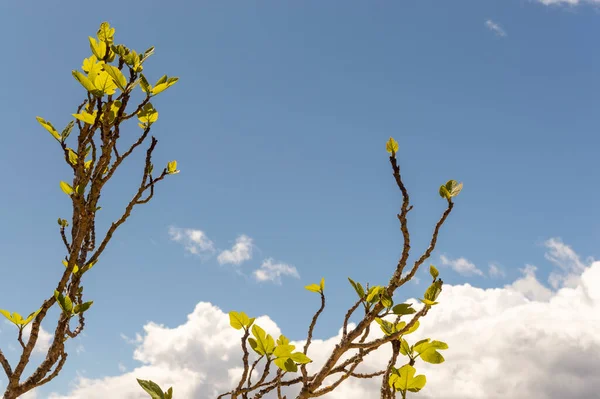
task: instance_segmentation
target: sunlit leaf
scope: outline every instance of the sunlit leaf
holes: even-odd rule
[[[65,194],[69,195],[69,196],[73,194],[74,190],[73,190],[72,186],[67,183],[63,181],[60,181],[60,187]]]
[[[51,123],[38,116],[37,115],[36,119],[42,126],[43,127],[58,141],[60,142],[61,140],[61,136]]]
[[[398,151],[399,147],[398,142],[391,137],[390,137],[388,141],[386,143],[386,151],[391,154],[394,155]]]

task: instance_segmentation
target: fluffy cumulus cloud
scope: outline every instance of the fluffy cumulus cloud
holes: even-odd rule
[[[238,265],[252,258],[252,250],[253,246],[252,239],[246,235],[242,235],[237,238],[235,243],[231,249],[222,251],[218,256],[217,259],[220,264],[231,264]]]
[[[271,257],[262,262],[262,264],[259,269],[257,269],[252,273],[257,281],[268,281],[273,282],[277,284],[281,284],[281,276],[289,276],[299,278],[299,273],[295,267],[287,264],[281,263],[274,263],[274,261]]]
[[[453,270],[462,275],[468,276],[477,275],[483,276],[483,272],[476,267],[473,263],[462,257],[454,260],[449,258],[444,255],[441,255],[440,258],[442,265],[446,266],[450,266]]]
[[[588,399],[595,398],[600,389],[600,317],[600,262],[583,265],[575,285],[551,289],[536,280],[535,267],[528,265],[522,269],[522,277],[503,288],[482,289],[466,284],[453,286],[446,284],[440,297],[440,304],[432,308],[417,331],[407,337],[410,344],[427,337],[447,342],[450,349],[442,351],[446,360],[443,364],[433,365],[416,361],[417,373],[427,375],[427,384],[422,391],[410,396],[422,399]],[[135,378],[151,379],[165,387],[173,385],[176,398],[203,399],[214,398],[234,385],[241,372],[239,340],[241,332],[230,328],[227,314],[209,303],[198,303],[184,324],[171,328],[150,322],[146,326],[140,340],[135,340],[136,349],[133,356],[141,365],[137,368],[119,375],[98,379],[78,378],[70,393],[63,395],[53,394],[50,399],[97,399],[116,396],[123,399],[146,398],[146,394],[138,387]],[[333,392],[322,397],[328,399],[358,399],[378,397],[379,378],[373,380],[349,379]],[[308,354],[315,361],[309,367],[309,372],[322,365],[331,349],[339,342],[340,332],[326,339],[314,339]],[[386,364],[389,354],[389,345],[365,358],[360,372],[378,371]],[[269,333],[277,337],[281,333],[276,324],[265,315],[255,321]],[[548,255],[554,258],[553,248],[560,248],[560,254],[567,254],[568,246],[548,246]],[[373,337],[382,333],[374,327]],[[292,398],[296,391],[288,391],[288,398]],[[416,308],[421,307],[412,298]],[[294,342],[299,348],[303,342]]]
[[[487,21],[486,19],[485,25],[489,30],[493,32],[498,36],[503,37],[507,36],[507,34],[505,30],[497,23],[493,21],[488,19]]]
[[[200,230],[187,228],[170,227],[168,232],[171,239],[172,240],[181,244],[184,246],[185,250],[195,255],[212,255],[215,251],[214,243],[210,240],[204,232]]]

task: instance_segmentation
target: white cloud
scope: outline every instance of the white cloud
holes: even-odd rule
[[[259,269],[257,269],[252,273],[257,281],[269,281],[273,282],[277,284],[281,284],[281,276],[289,276],[293,277],[298,278],[300,277],[296,268],[290,265],[282,263],[273,263],[273,258],[265,259]]]
[[[498,36],[503,37],[507,36],[506,32],[500,25],[493,21],[489,19],[484,23],[486,27],[493,32]]]
[[[548,250],[545,254],[545,258],[557,266],[562,270],[562,273],[554,271],[550,273],[548,281],[555,289],[561,286],[575,287],[578,283],[579,277],[583,270],[587,267],[577,254],[567,245],[557,238],[552,238],[543,243]],[[591,258],[587,260],[588,266],[595,260]]]
[[[450,348],[442,352],[447,361],[435,366],[417,360],[417,373],[427,375],[427,386],[414,396],[423,399],[563,399],[589,399],[595,397],[600,389],[600,357],[594,355],[600,352],[600,262],[595,262],[583,270],[576,286],[553,291],[536,282],[534,266],[528,265],[522,269],[524,277],[503,288],[482,289],[466,284],[454,286],[445,283],[439,305],[432,308],[417,331],[406,337],[410,344],[426,337],[447,342]],[[147,397],[137,384],[134,378],[153,379],[166,389],[173,384],[175,397],[194,399],[213,398],[232,387],[239,372],[241,353],[239,342],[240,332],[230,327],[227,314],[211,304],[200,302],[182,325],[171,328],[151,322],[145,325],[142,341],[137,344],[133,357],[143,364],[129,373],[98,379],[78,378],[71,392],[64,396],[54,394],[49,399],[97,399],[109,397],[117,391],[122,399],[141,399]],[[359,399],[378,396],[380,379],[371,380],[349,379],[324,399]],[[339,342],[340,332],[327,339],[314,339],[308,354],[315,362],[308,366],[310,371],[322,365],[331,349]],[[367,357],[358,372],[379,371],[388,361],[389,345]],[[255,322],[277,338],[280,329],[267,317],[263,315]],[[380,336],[381,332],[374,326],[372,336]],[[288,391],[288,398],[293,398],[294,391]],[[295,345],[299,348],[303,343],[296,340]],[[288,332],[289,338],[299,338]]]
[[[53,339],[53,335],[45,330],[40,325],[40,329],[38,333],[38,338],[35,346],[33,350],[33,354],[43,354],[45,355],[50,347],[51,343]],[[23,340],[26,344],[31,332],[32,324],[28,324],[23,330]]]
[[[236,240],[236,242],[230,250],[224,250],[218,255],[217,259],[220,264],[233,264],[238,265],[247,260],[251,259],[252,255],[252,250],[253,246],[252,239],[245,235],[240,235]]]
[[[120,362],[118,364],[118,368],[120,372],[125,373],[123,372],[127,371],[127,367]]]
[[[172,227],[170,227],[168,232],[172,240],[180,243],[184,246],[185,250],[195,255],[212,255],[215,251],[214,244],[203,231],[195,229]]]
[[[474,264],[463,257],[453,260],[449,258],[444,255],[440,255],[440,259],[443,265],[450,266],[453,270],[462,275],[468,276],[476,274],[477,275],[483,276],[483,272],[477,268]]]
[[[600,4],[600,0],[538,0],[538,2],[543,4],[546,5],[566,5],[575,6],[586,3],[591,4]]]
[[[505,276],[505,272],[497,265],[492,263],[492,264],[489,265],[489,269],[488,272],[489,276],[494,277],[503,277]]]

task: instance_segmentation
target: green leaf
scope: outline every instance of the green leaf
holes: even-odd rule
[[[231,311],[230,313],[229,311],[230,325],[235,329],[239,330],[248,325],[249,321],[249,319],[247,315],[243,312],[239,312]]]
[[[83,313],[89,309],[93,303],[93,301],[89,301],[75,306],[74,311],[75,314]]]
[[[104,71],[112,78],[117,87],[123,91],[125,91],[127,85],[127,81],[124,75],[123,74],[117,67],[109,65],[105,65],[104,67]]]
[[[379,295],[380,292],[383,287],[378,286],[374,286],[369,289],[369,292],[367,296],[366,301],[370,303],[376,303],[380,300]]]
[[[402,303],[395,306],[394,306],[392,310],[394,314],[399,315],[407,315],[416,313],[416,310],[412,308],[411,304]]]
[[[167,169],[168,174],[176,174],[180,172],[181,171],[177,170],[177,162],[178,161],[174,160],[170,162],[168,162]]]
[[[73,69],[72,73],[76,80],[89,92],[98,97],[102,97],[102,93],[98,90],[97,89],[89,78],[81,73],[81,72],[74,70]]]
[[[420,324],[421,323],[417,320],[407,331],[402,334],[403,335],[407,335],[412,333],[417,330]],[[404,329],[406,325],[406,322],[402,321],[395,325],[395,333]]]
[[[63,181],[60,181],[60,187],[65,194],[69,195],[69,196],[73,194],[74,190],[73,190],[72,186],[67,183]]]
[[[440,302],[436,302],[428,299],[419,299],[421,302],[429,306],[432,306],[437,304]]]
[[[136,379],[139,385],[149,394],[152,399],[166,399],[162,390],[159,385],[150,380],[144,380]]]
[[[450,180],[446,183],[445,187],[448,192],[450,197],[454,197],[458,195],[461,191],[463,187],[462,183],[459,184],[456,180]]]
[[[441,280],[437,280],[431,284],[427,289],[424,295],[424,298],[432,302],[436,300],[441,292],[442,292],[442,284],[443,284]]]
[[[388,141],[386,143],[386,151],[394,156],[397,151],[398,151],[399,147],[397,142],[391,137],[390,137]]]
[[[451,198],[450,194],[447,189],[443,184],[441,187],[440,185],[439,193],[442,198],[449,199]]]
[[[321,292],[321,288],[320,285],[314,284],[309,285],[305,286],[305,289],[309,291],[319,293]]]
[[[138,118],[143,125],[148,126],[157,121],[158,117],[158,112],[156,111],[151,103],[147,103],[137,114]]]
[[[399,369],[393,369],[393,372],[390,376],[389,381],[389,385],[397,391],[405,391],[418,392],[425,386],[426,382],[426,377],[423,375],[419,375],[415,377],[416,369],[409,364],[403,366]]]
[[[178,80],[178,78],[168,78],[168,80],[166,75],[164,75],[155,85],[151,90],[151,93],[153,96],[158,94],[165,90],[176,83]]]
[[[73,305],[71,299],[67,296],[65,296],[61,293],[55,290],[54,292],[54,296],[58,303],[61,308],[67,315],[72,316]]]
[[[252,326],[252,333],[256,340],[256,347],[252,348],[260,355],[269,355],[273,353],[274,349],[274,342],[273,338],[269,335],[267,335],[265,331],[257,325]]]
[[[430,265],[430,273],[434,280],[439,276],[439,271],[434,267],[436,266]]]
[[[62,138],[61,136],[50,122],[45,120],[37,115],[36,119],[42,126],[43,127],[58,141],[60,142]]]
[[[352,286],[356,292],[359,297],[360,298],[364,298],[365,294],[364,290],[361,284],[359,283],[354,282],[351,278],[348,278],[349,281]]]
[[[111,95],[115,94],[117,85],[109,73],[105,71],[101,71],[94,79],[94,85],[102,94]]]
[[[394,324],[390,322],[380,318],[375,318],[375,321],[379,324],[382,331],[388,336],[394,333]]]
[[[139,83],[142,90],[143,91],[146,93],[150,93],[152,89],[152,87],[148,82],[146,78],[143,74],[140,74],[140,76]]]
[[[391,308],[393,305],[393,301],[392,299],[387,292],[388,291],[384,289],[382,290],[381,299],[381,304],[386,308]]]
[[[439,364],[445,361],[444,357],[436,350],[441,350],[448,349],[448,345],[443,342],[434,340],[430,342],[424,342],[414,346],[414,350],[418,353],[423,361],[433,364]]]
[[[295,348],[295,345],[286,344],[284,345],[280,345],[276,347],[273,354],[277,357],[282,357],[291,356],[291,354]]]
[[[400,352],[402,354],[406,356],[407,355],[410,353],[412,354],[412,351],[408,343],[405,339],[401,339]]]
[[[313,361],[304,354],[305,353],[299,352],[295,352],[293,353],[292,353],[290,358],[296,363],[302,364],[306,364],[311,362]]]
[[[282,370],[288,372],[297,372],[298,368],[295,362],[289,357],[284,357],[282,358],[275,358],[274,362],[278,368],[279,367]]]
[[[74,126],[74,121],[70,121],[67,125],[63,130],[61,134],[62,138],[62,141],[66,140],[70,134]]]
[[[29,314],[27,318],[23,320],[21,325],[24,326],[25,326],[30,323],[33,319],[34,318],[40,313],[41,309],[41,308],[36,311]]]

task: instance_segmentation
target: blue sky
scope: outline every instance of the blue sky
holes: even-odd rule
[[[116,27],[116,41],[138,50],[157,47],[145,70],[152,82],[165,73],[181,80],[153,103],[161,115],[153,130],[159,140],[155,164],[177,159],[182,173],[162,183],[150,204],[138,208],[117,234],[99,264],[85,277],[86,298],[96,301],[88,315],[85,336],[71,343],[71,355],[60,377],[36,392],[41,399],[55,392],[67,396],[78,374],[91,379],[120,375],[141,365],[132,356],[135,346],[121,336],[134,337],[150,321],[172,328],[185,324],[199,302],[209,302],[224,311],[242,310],[251,315],[268,315],[282,332],[294,340],[302,339],[318,301],[301,287],[325,277],[329,294],[327,311],[315,334],[323,339],[337,334],[343,314],[354,299],[347,277],[377,285],[387,282],[402,248],[396,217],[401,198],[392,176],[384,143],[391,135],[400,143],[399,159],[414,207],[409,219],[415,256],[425,249],[431,230],[445,207],[436,190],[447,179],[461,180],[465,185],[430,263],[439,266],[445,283],[486,289],[506,287],[529,276],[526,265],[536,265],[536,280],[554,292],[548,278],[566,263],[588,269],[599,255],[600,223],[597,151],[600,97],[599,13],[593,1],[546,1],[260,2],[123,2],[111,1],[28,5],[10,1],[0,4],[0,33],[4,38],[0,68],[4,80],[0,106],[4,141],[0,153],[4,168],[0,239],[3,289],[0,293],[0,308],[27,314],[37,308],[52,291],[62,271],[63,250],[55,220],[69,216],[70,204],[57,184],[69,176],[55,141],[35,122],[37,114],[63,127],[84,95],[71,73],[89,54],[87,39],[104,20]],[[99,223],[104,229],[118,215],[133,191],[141,166],[139,157],[125,164],[104,195]],[[276,281],[257,281],[253,273],[267,260],[297,271]],[[219,262],[219,254],[232,248],[241,236],[249,237],[249,257],[238,265]],[[199,256],[186,249],[186,233],[200,230],[215,248]],[[17,343],[10,325],[0,324],[0,348],[14,359]],[[425,269],[399,294],[404,298],[418,298],[427,286]],[[206,398],[199,387],[193,398]],[[500,272],[489,273],[492,263]]]

